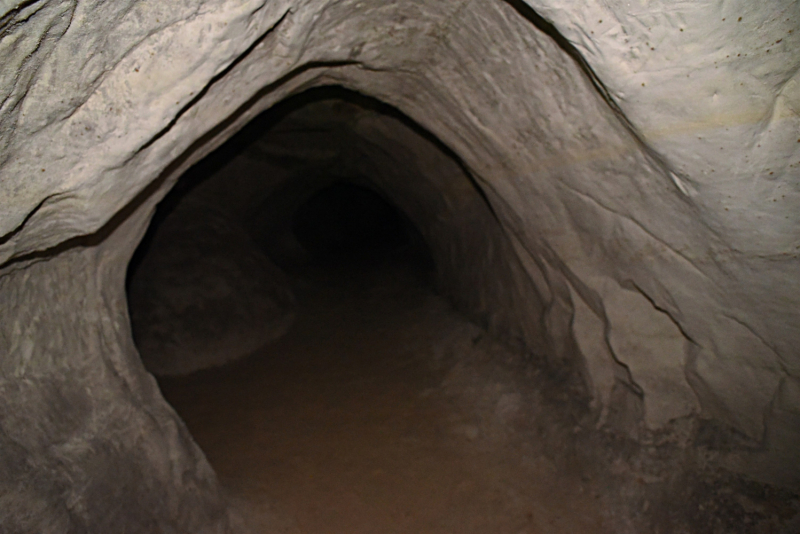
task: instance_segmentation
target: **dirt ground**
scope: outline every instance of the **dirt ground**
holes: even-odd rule
[[[475,534],[747,532],[790,532],[798,507],[796,496],[720,476],[710,483],[684,471],[691,462],[684,445],[673,440],[646,448],[596,429],[581,388],[533,356],[503,346],[456,312],[423,281],[419,272],[400,262],[370,262],[307,271],[298,280],[299,320],[284,338],[242,361],[220,368],[160,382],[166,398],[176,409],[207,456],[234,503],[254,532],[297,534],[376,534],[380,533]]]

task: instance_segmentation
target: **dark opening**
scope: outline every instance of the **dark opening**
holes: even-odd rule
[[[531,402],[506,370],[486,367],[488,361],[522,362],[458,312],[432,286],[434,276],[442,293],[464,292],[463,306],[483,315],[491,296],[482,286],[490,266],[505,265],[497,221],[485,197],[456,156],[433,137],[394,109],[360,95],[337,88],[308,91],[266,112],[209,157],[191,168],[164,200],[129,268],[129,304],[135,339],[146,367],[157,376],[163,393],[187,425],[228,491],[255,509],[271,502],[279,522],[294,517],[299,523],[282,530],[270,522],[267,531],[352,533],[381,530],[385,524],[404,532],[466,531],[480,524],[482,533],[506,531],[527,523],[537,470],[502,452],[532,441],[521,433],[511,443],[507,439]],[[508,503],[494,498],[513,489],[525,498]]]
[[[378,193],[366,187],[346,182],[338,182],[315,193],[299,207],[293,217],[292,229],[302,245],[314,254],[326,255],[335,254],[360,253],[395,249],[411,242],[408,232],[413,225],[400,212]]]

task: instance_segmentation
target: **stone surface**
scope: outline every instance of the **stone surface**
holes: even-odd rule
[[[156,375],[187,374],[198,370],[223,364],[245,356],[283,335],[294,320],[294,298],[285,276],[251,241],[245,231],[216,208],[190,196],[184,199],[156,229],[142,260],[130,277],[129,302],[134,339],[146,368]]]
[[[2,401],[0,421],[0,522],[3,532],[126,532],[181,531],[219,533],[228,531],[231,523],[214,472],[173,410],[163,400],[156,381],[144,369],[133,344],[125,308],[124,278],[128,255],[121,243],[140,239],[144,220],[134,216],[105,236],[102,243],[82,242],[63,250],[55,257],[34,259],[5,272],[0,281],[4,318],[0,326],[0,344],[3,348],[0,368]]]
[[[600,404],[610,397],[602,389],[621,364],[644,395],[647,422],[654,425],[697,410],[759,440],[766,435],[765,452],[800,450],[800,430],[781,428],[800,409],[790,387],[800,376],[799,182],[800,160],[798,86],[800,15],[793,0],[673,3],[659,2],[425,2],[301,1],[111,2],[46,0],[0,3],[0,290],[3,343],[0,412],[43,423],[25,431],[5,417],[2,480],[11,489],[29,479],[30,502],[42,502],[40,530],[98,530],[124,512],[103,500],[102,514],[89,506],[111,476],[89,452],[95,439],[106,440],[110,466],[126,456],[136,466],[125,505],[149,513],[153,523],[193,531],[216,508],[197,504],[213,492],[212,475],[137,361],[126,323],[121,274],[142,232],[108,243],[98,231],[112,221],[132,217],[142,223],[180,174],[263,110],[291,94],[316,85],[341,84],[394,105],[451,148],[484,191],[539,299],[524,323],[546,331],[543,338],[550,355],[582,361]],[[674,329],[655,363],[612,342],[607,357],[574,354],[578,347],[596,347],[624,332],[625,347],[637,346],[637,331],[621,327],[626,312],[605,314],[608,281],[637,295],[637,320],[643,341],[670,322],[689,340],[680,348]],[[83,396],[85,404],[42,402],[62,386],[63,396]],[[86,482],[56,495],[50,476]],[[147,433],[130,413],[161,415],[143,420],[156,425]],[[516,282],[497,274],[497,286],[512,294]],[[164,493],[157,505],[139,488],[156,488]],[[121,377],[149,385],[142,396]],[[117,321],[114,335],[96,327],[104,321]],[[70,459],[42,443],[64,443]],[[15,522],[32,514],[13,504]],[[784,472],[784,480],[796,484],[800,475]],[[548,20],[563,38],[554,42]],[[755,466],[754,476],[770,476]],[[139,434],[147,444],[132,445]],[[116,278],[99,275],[114,269]]]

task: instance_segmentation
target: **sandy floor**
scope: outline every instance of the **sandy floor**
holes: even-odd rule
[[[521,356],[505,349],[455,312],[405,268],[371,268],[337,274],[333,271],[306,277],[300,292],[301,307],[298,321],[286,337],[243,362],[182,378],[162,381],[163,392],[187,424],[235,502],[258,531],[312,534],[406,533],[443,534],[601,533],[613,531],[603,523],[598,494],[590,479],[549,459],[566,453],[549,450],[538,438],[544,429],[535,391],[524,380],[537,372]]]
[[[795,534],[800,531],[800,499],[796,493],[760,484],[713,467],[712,459],[732,449],[727,434],[694,419],[676,421],[669,432],[642,433],[638,442],[605,428],[597,429],[582,388],[564,369],[554,369],[536,358],[505,347],[459,315],[429,289],[411,265],[384,260],[346,263],[309,270],[298,277],[299,319],[284,338],[240,362],[185,377],[160,381],[164,394],[184,420],[209,459],[231,499],[242,532],[298,534],[537,534],[541,533],[688,534]]]

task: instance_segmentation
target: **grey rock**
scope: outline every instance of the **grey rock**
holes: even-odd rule
[[[702,413],[764,444],[758,458],[732,466],[763,480],[800,481],[800,428],[790,428],[800,410],[795,384],[800,376],[800,284],[798,255],[800,144],[800,18],[795,1],[663,3],[588,0],[580,4],[546,0],[478,3],[325,1],[159,2],[136,0],[112,2],[44,0],[0,3],[0,412],[0,519],[10,532],[105,532],[125,523],[127,532],[221,532],[228,528],[224,504],[209,465],[142,365],[131,336],[123,289],[125,269],[156,205],[182,174],[261,112],[290,95],[315,86],[337,83],[393,105],[450,148],[489,200],[502,239],[469,246],[434,245],[447,278],[442,289],[492,324],[581,369],[600,413],[614,413],[612,390],[621,383],[641,396],[643,423],[656,430],[673,418]],[[428,198],[415,207],[434,229],[436,199],[393,181],[397,198]],[[456,229],[439,235],[478,236],[484,215],[439,221]],[[404,133],[392,128],[382,137],[412,144]],[[492,259],[472,255],[497,243]],[[381,127],[365,123],[352,129],[380,133]],[[450,180],[436,171],[445,192]]]

